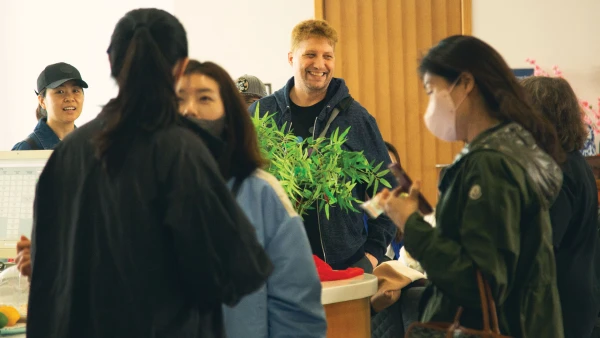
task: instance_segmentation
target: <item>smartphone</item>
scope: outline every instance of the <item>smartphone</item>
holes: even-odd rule
[[[411,187],[413,183],[411,179],[401,166],[397,163],[393,163],[388,166],[388,168],[395,178],[398,184],[398,188],[395,192],[397,195],[401,193],[409,193]],[[433,209],[429,203],[419,191],[418,201],[419,211],[424,215],[431,214],[433,211]]]

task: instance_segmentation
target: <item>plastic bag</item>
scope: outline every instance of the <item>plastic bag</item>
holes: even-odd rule
[[[6,269],[0,273],[0,305],[4,305],[11,306],[17,309],[21,316],[21,318],[27,318],[27,309],[30,285],[27,277],[22,276],[15,265]]]

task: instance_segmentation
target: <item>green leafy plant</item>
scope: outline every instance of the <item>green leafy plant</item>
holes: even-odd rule
[[[266,113],[262,118],[258,115],[258,105],[252,121],[256,128],[260,148],[263,155],[269,162],[269,166],[265,169],[279,180],[287,195],[294,205],[298,213],[302,216],[316,205],[321,210],[325,210],[326,217],[329,218],[330,209],[337,206],[346,212],[359,212],[355,207],[356,203],[362,202],[351,193],[357,184],[365,183],[372,187],[374,196],[380,185],[391,188],[390,183],[383,178],[390,170],[381,170],[382,162],[375,166],[369,163],[362,152],[354,152],[341,149],[346,140],[350,128],[340,133],[339,128],[334,131],[330,138],[309,138],[301,140],[291,132],[286,132],[287,125],[278,128],[272,114]]]

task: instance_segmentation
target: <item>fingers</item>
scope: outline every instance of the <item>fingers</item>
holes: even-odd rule
[[[27,249],[21,252],[17,255],[16,262],[17,268],[23,276],[31,277],[31,260],[30,251]]]
[[[401,195],[402,194],[402,190],[401,187],[397,187],[392,191],[393,195],[393,196],[397,197]]]
[[[380,199],[380,201],[384,201],[388,199],[390,197],[391,193],[389,189],[385,188],[379,193]]]
[[[30,240],[26,237],[25,236],[21,236],[21,240],[18,242],[17,243],[17,252],[20,252],[25,249],[30,249],[31,245],[31,244]]]
[[[30,259],[30,250],[28,249],[24,249],[18,253],[15,259],[15,263],[18,265],[21,261],[25,259],[25,258]]]
[[[387,188],[383,188],[379,193],[380,196],[386,196],[386,197],[390,194],[390,190]]]
[[[31,277],[32,269],[31,265],[31,261],[28,261],[22,265],[19,269],[21,275],[28,277]]]
[[[17,266],[18,270],[24,275],[28,275],[29,274],[25,273],[31,269],[31,263],[30,259],[23,259]]]

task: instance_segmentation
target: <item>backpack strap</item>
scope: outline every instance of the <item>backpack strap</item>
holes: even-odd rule
[[[32,134],[28,136],[24,141],[25,142],[30,146],[31,150],[43,150],[43,149],[35,139],[34,139]]]
[[[319,138],[324,137],[334,119],[335,119],[340,112],[350,107],[350,106],[354,100],[351,96],[349,96],[340,101],[340,102],[333,110],[327,122],[327,123],[322,131],[319,136]]]
[[[340,102],[338,105],[340,111],[343,111],[350,107],[350,106],[354,101],[353,97],[350,94],[349,96],[340,101]]]
[[[339,114],[340,110],[338,107],[335,107],[332,112],[330,116],[330,117],[321,133],[320,132],[319,138],[325,137],[326,133],[328,130],[332,122],[337,116]]]

